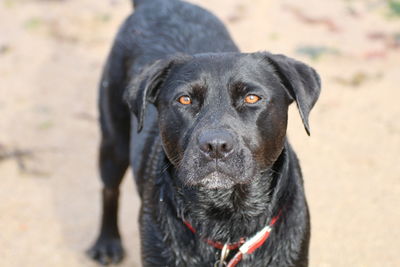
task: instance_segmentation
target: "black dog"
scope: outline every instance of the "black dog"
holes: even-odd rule
[[[239,53],[223,24],[210,13],[194,5],[177,0],[135,0],[135,13],[128,18],[120,29],[104,70],[100,88],[100,108],[102,137],[100,151],[100,169],[103,182],[103,214],[100,236],[89,252],[90,257],[104,264],[121,261],[123,253],[117,222],[119,184],[130,162],[133,168],[138,189],[142,202],[140,222],[142,261],[144,266],[225,266],[307,266],[310,229],[308,210],[304,194],[302,177],[298,161],[286,138],[287,114],[289,104],[295,100],[306,129],[309,134],[308,115],[320,93],[320,78],[313,69],[302,63],[284,56],[262,52],[250,54]],[[125,88],[128,88],[125,96],[128,106],[123,99]],[[135,116],[130,117],[129,106]]]

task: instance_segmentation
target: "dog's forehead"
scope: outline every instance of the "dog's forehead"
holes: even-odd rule
[[[274,73],[274,69],[269,63],[267,59],[260,53],[247,54],[243,53],[217,53],[215,54],[200,54],[193,56],[181,63],[176,65],[169,73],[168,77],[164,84],[167,89],[162,95],[166,96],[168,99],[176,94],[189,93],[211,97],[218,95],[220,97],[237,96],[242,93],[235,91],[235,88],[243,88],[242,84],[247,88],[257,88],[262,91],[268,91],[268,94],[279,92],[279,95],[281,90],[274,90],[279,87],[279,80]]]
[[[217,53],[215,54],[202,54],[194,56],[192,60],[188,62],[187,66],[190,68],[197,68],[199,71],[211,74],[211,76],[217,75],[220,76],[226,76],[232,75],[239,76],[245,76],[261,74],[268,69],[269,65],[263,58],[253,54],[235,53]]]
[[[233,53],[216,53],[214,54],[199,54],[194,56],[179,67],[171,76],[171,80],[179,84],[188,83],[199,83],[204,86],[225,85],[236,82],[257,82],[261,84],[264,84],[266,80],[273,79],[274,75],[273,74],[274,70],[265,58],[257,54]]]

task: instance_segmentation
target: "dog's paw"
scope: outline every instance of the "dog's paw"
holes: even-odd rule
[[[124,250],[122,246],[121,240],[118,238],[99,238],[93,246],[87,251],[87,255],[94,260],[98,262],[103,265],[114,264],[121,262],[124,256]]]

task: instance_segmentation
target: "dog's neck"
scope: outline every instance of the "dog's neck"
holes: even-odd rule
[[[174,179],[172,170],[165,174],[164,178],[171,188],[173,193],[170,197],[180,220],[188,221],[196,230],[200,236],[220,242],[237,242],[240,238],[251,236],[267,225],[270,221],[283,207],[289,196],[286,191],[282,193],[275,188],[288,188],[276,185],[279,183],[288,183],[288,171],[289,159],[286,147],[272,167],[253,179],[252,183],[246,184],[240,184],[228,189],[220,189],[190,188],[175,184],[177,179]]]

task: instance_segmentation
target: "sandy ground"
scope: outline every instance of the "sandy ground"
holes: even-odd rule
[[[312,137],[306,136],[295,107],[290,110],[289,136],[301,160],[312,218],[312,236],[310,262],[311,267],[356,266],[365,267],[400,266],[400,163],[400,87],[400,17],[396,16],[396,1],[392,2],[391,10],[385,1],[255,0],[196,0],[195,2],[213,11],[226,23],[234,38],[243,51],[267,50],[292,56],[309,63],[320,72],[323,82],[322,94],[310,118]],[[88,0],[40,1],[0,0],[0,266],[95,266],[83,253],[97,236],[100,207],[99,182],[96,164],[99,135],[96,110],[97,84],[102,66],[118,26],[131,10],[129,0],[104,1]],[[124,180],[121,214],[121,227],[128,256],[121,266],[140,266],[137,224],[138,202],[131,177]]]

